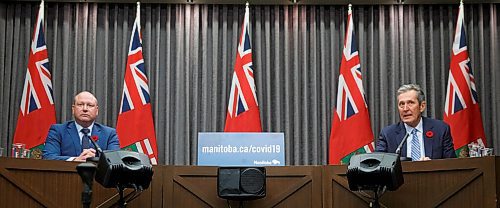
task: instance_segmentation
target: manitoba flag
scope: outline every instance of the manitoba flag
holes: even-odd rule
[[[52,124],[56,123],[56,118],[53,95],[53,91],[51,77],[51,71],[49,67],[49,62],[47,49],[44,36],[43,22],[44,16],[44,4],[42,0],[39,10],[31,43],[27,70],[22,93],[20,108],[14,138],[14,143],[22,143],[26,144],[26,148],[31,149],[32,157],[37,158],[41,158],[41,151],[50,127]]]
[[[474,142],[482,146],[486,146],[486,140],[481,115],[477,91],[468,53],[467,47],[466,34],[464,22],[464,12],[463,5],[461,2],[460,6],[452,49],[451,58],[444,113],[444,121],[450,125],[454,146],[458,157],[468,157],[468,148],[467,144]]]
[[[147,74],[146,73],[142,51],[142,39],[140,33],[140,5],[138,2],[136,16],[133,27],[128,54],[125,72],[123,92],[121,102],[117,123],[117,133],[120,140],[120,144],[121,148],[135,151],[143,153],[149,156],[152,164],[157,164],[158,158],[156,138],[152,113],[150,95],[149,91]]]
[[[257,101],[252,60],[252,55],[249,32],[249,9],[247,4],[240,39],[237,50],[236,58],[231,86],[226,122],[224,132],[262,132],[259,109]]]
[[[334,109],[332,127],[330,138],[329,151],[329,164],[345,164],[349,163],[350,158],[353,154],[371,152],[374,150],[373,135],[370,122],[369,115],[364,93],[359,57],[354,32],[351,7],[349,4],[347,28],[346,31],[346,38],[344,43],[342,60],[341,61],[337,95],[336,107]]]

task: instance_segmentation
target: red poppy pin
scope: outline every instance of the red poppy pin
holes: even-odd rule
[[[98,136],[95,136],[95,135],[91,137],[93,141],[97,142],[98,140]]]
[[[431,138],[433,137],[434,133],[430,130],[426,132],[426,137]]]

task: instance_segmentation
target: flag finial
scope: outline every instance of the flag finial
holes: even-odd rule
[[[348,7],[348,12],[351,12],[352,10],[352,4],[349,4]]]
[[[246,5],[247,9],[249,5],[249,4],[248,0],[245,5]]]
[[[460,0],[460,6],[463,6],[463,0]]]
[[[137,1],[137,5],[139,8],[140,4],[140,1]]]

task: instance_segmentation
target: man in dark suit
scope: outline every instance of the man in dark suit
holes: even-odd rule
[[[426,107],[425,96],[421,88],[415,84],[408,84],[400,87],[397,92],[398,108],[401,121],[395,124],[383,128],[379,136],[376,147],[376,151],[383,152],[390,152],[394,153],[404,137],[408,135],[407,141],[402,146],[401,151],[402,157],[410,157],[414,161],[447,158],[452,158],[456,157],[449,125],[442,121],[424,117],[421,115]]]
[[[74,121],[68,121],[64,123],[52,125],[47,136],[43,153],[43,159],[74,161],[84,161],[89,157],[95,157],[96,151],[89,139],[93,139],[103,150],[115,150],[119,149],[119,142],[115,129],[95,122],[95,120],[98,115],[98,105],[97,100],[94,95],[87,91],[83,91],[75,96],[73,105],[72,106],[72,112],[74,117]]]

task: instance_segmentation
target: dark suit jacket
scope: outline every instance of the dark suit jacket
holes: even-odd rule
[[[70,157],[78,157],[82,151],[82,147],[80,142],[80,138],[76,128],[75,121],[70,121],[60,124],[55,124],[51,126],[47,137],[45,143],[45,147],[43,151],[43,159],[62,160],[66,160]],[[91,136],[97,136],[98,139],[97,144],[104,150],[115,150],[119,149],[119,141],[115,129],[107,126],[96,123],[95,122],[92,131]]]
[[[425,153],[425,156],[432,159],[451,158],[455,158],[456,156],[453,145],[450,128],[447,124],[442,121],[428,118],[422,116],[423,128],[423,137]],[[394,153],[406,134],[406,130],[403,122],[399,122],[399,123],[388,126],[382,129],[379,136],[376,147],[376,151],[381,152],[389,152]],[[406,141],[401,148],[401,156],[406,157],[407,155]],[[432,132],[433,136],[431,138],[427,137],[428,132]]]

